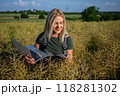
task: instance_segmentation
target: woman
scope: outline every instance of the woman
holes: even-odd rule
[[[43,51],[49,55],[49,56],[59,58],[63,58],[68,60],[71,65],[73,62],[73,44],[72,39],[68,34],[66,30],[66,24],[65,17],[61,10],[57,9],[54,9],[50,11],[47,17],[46,23],[45,25],[44,32],[40,34],[36,40],[36,42],[34,46],[38,49],[39,49]],[[30,58],[28,54],[25,58],[26,58],[28,63],[35,64],[34,59],[35,58]]]

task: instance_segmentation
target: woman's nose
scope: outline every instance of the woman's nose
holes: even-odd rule
[[[57,27],[60,27],[60,24],[58,22]]]

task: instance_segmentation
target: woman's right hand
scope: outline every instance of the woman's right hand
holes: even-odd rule
[[[26,57],[25,55],[25,58],[27,62],[27,63],[32,64],[36,64],[35,59],[30,57],[29,53]]]

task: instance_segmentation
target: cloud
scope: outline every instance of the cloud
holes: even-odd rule
[[[20,0],[17,2],[13,2],[13,4],[23,6],[31,5],[34,6],[39,6],[40,8],[40,3],[36,3],[35,1],[29,2]]]
[[[34,6],[39,6],[40,8],[40,3],[35,3],[37,2],[33,1],[30,3]]]
[[[13,4],[18,5],[18,2],[13,2]]]
[[[17,2],[13,2],[13,4],[23,6],[25,6],[29,4],[29,2],[20,0]]]
[[[116,4],[117,3],[110,2],[106,2],[106,5],[115,6]]]
[[[36,5],[35,1],[33,1],[30,3],[34,6],[36,6]]]

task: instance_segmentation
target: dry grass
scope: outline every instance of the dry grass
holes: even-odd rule
[[[34,65],[27,64],[24,60],[20,54],[18,54],[12,46],[11,40],[11,36],[12,36],[18,40],[18,41],[27,46],[31,44],[34,45],[36,39],[38,35],[38,34],[42,32],[44,28],[45,22],[41,22],[37,23],[37,22],[32,23],[30,22],[26,22],[1,23],[0,26],[0,75],[0,79],[10,79],[19,80],[17,79],[26,80],[28,79],[33,80],[45,79],[56,80],[65,80],[67,79],[74,80],[83,79],[81,80],[106,79],[120,79],[120,45],[120,21],[97,22],[90,22],[70,21],[68,22],[67,23],[67,30],[72,38],[73,39],[74,47],[74,67],[70,67],[68,63],[66,62],[59,62],[55,64],[52,63],[54,62],[50,62],[49,66],[47,65],[45,66],[42,61],[38,64]]]

